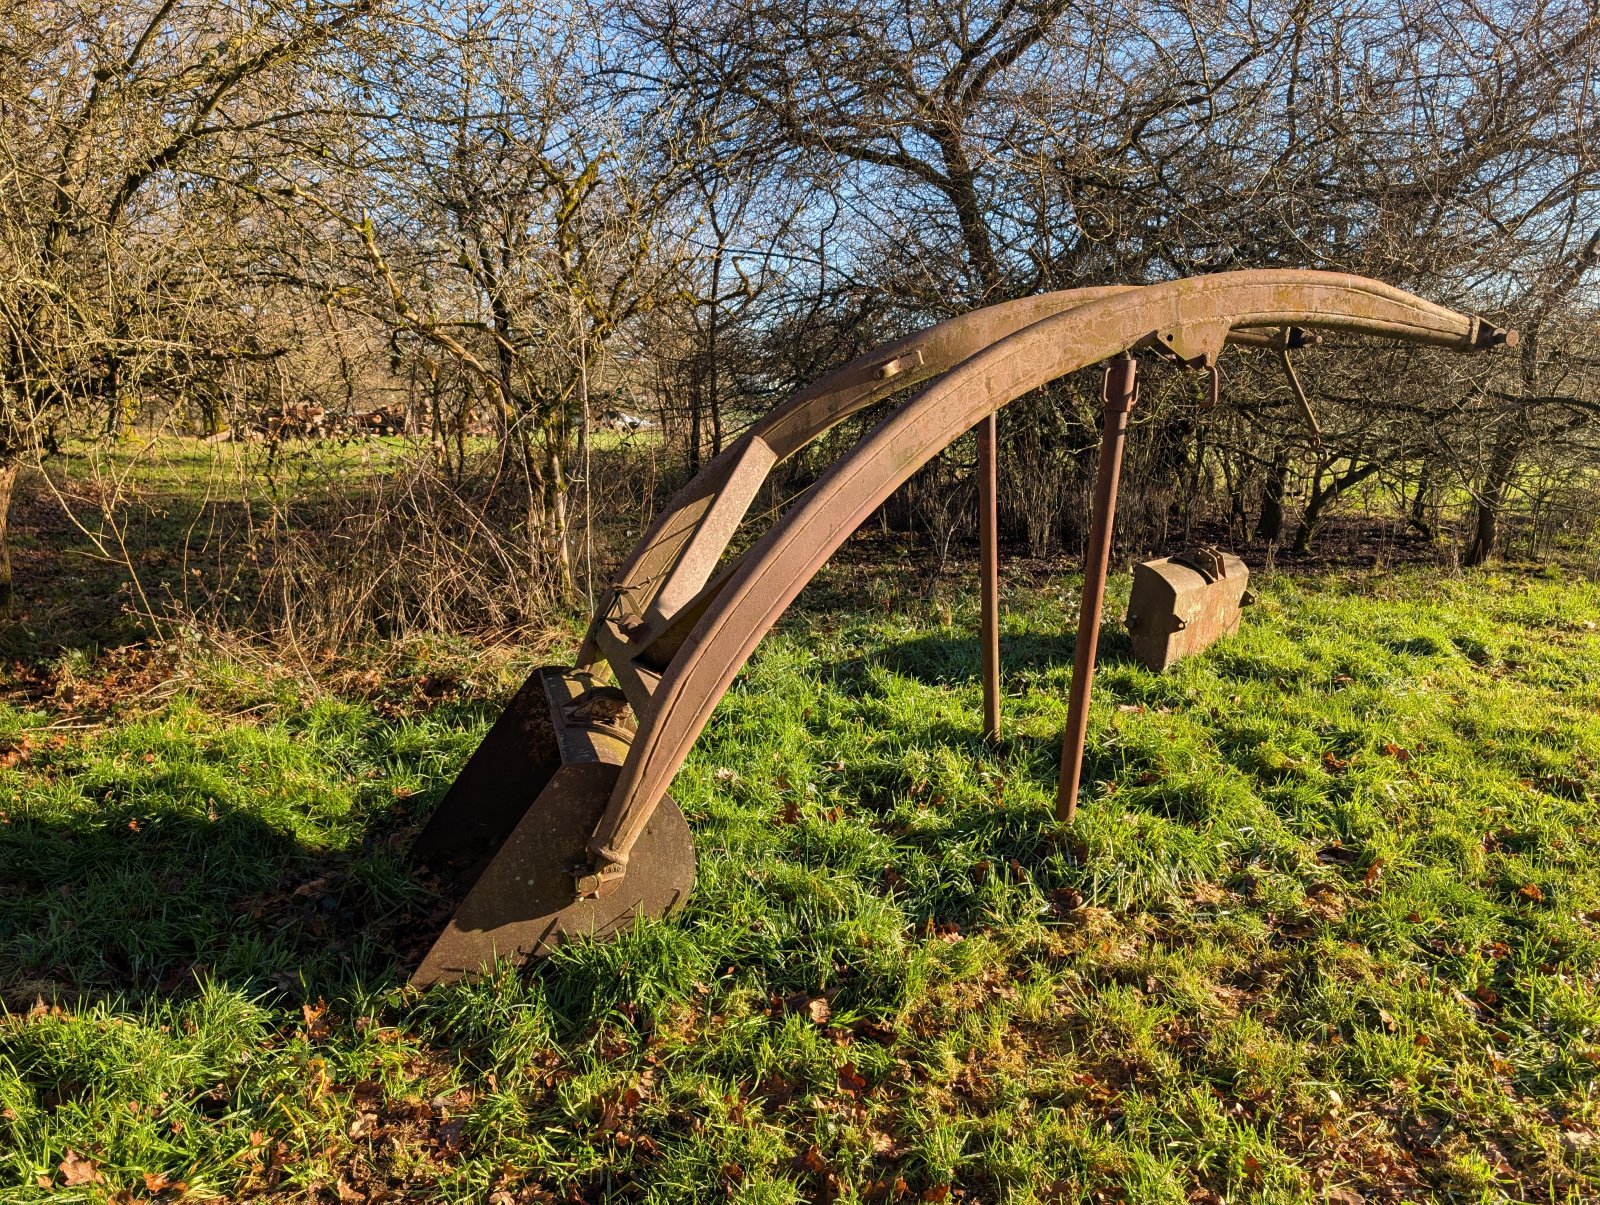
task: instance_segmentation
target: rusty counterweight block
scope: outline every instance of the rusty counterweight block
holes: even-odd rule
[[[1238,632],[1242,607],[1255,601],[1248,589],[1249,569],[1239,557],[1207,547],[1135,565],[1126,625],[1137,659],[1158,673],[1183,657],[1199,652],[1222,637]]]

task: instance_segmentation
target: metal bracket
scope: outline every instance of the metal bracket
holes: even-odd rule
[[[1319,346],[1324,340],[1320,333],[1293,326],[1289,326],[1280,329],[1273,337],[1273,346],[1289,350],[1296,350],[1307,347]]]
[[[912,368],[921,366],[924,362],[923,352],[920,348],[880,364],[876,371],[876,377],[880,380],[888,379],[898,375]]]
[[[1187,368],[1214,368],[1233,325],[1226,319],[1211,322],[1192,323],[1158,330],[1154,339],[1155,347]]]
[[[1227,576],[1227,566],[1225,558],[1219,549],[1212,545],[1208,545],[1174,554],[1170,559],[1176,563],[1195,570],[1210,583]]]
[[[1106,360],[1102,375],[1101,401],[1105,410],[1128,413],[1136,406],[1139,398],[1139,385],[1136,370],[1132,357],[1124,352],[1124,355]],[[1113,391],[1112,382],[1113,370],[1118,373],[1119,388]]]
[[[1204,369],[1209,375],[1207,398],[1200,405],[1203,410],[1215,409],[1220,399],[1220,381],[1217,363],[1232,328],[1231,321],[1221,320],[1207,323],[1195,323],[1158,330],[1154,338],[1156,348],[1159,353],[1188,369]]]

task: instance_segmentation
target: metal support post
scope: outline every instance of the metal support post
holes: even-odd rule
[[[1127,354],[1108,362],[1103,385],[1104,422],[1093,504],[1090,536],[1084,564],[1084,576],[1067,723],[1063,738],[1056,804],[1056,817],[1071,824],[1075,817],[1087,728],[1090,693],[1093,679],[1109,561],[1119,479],[1128,416],[1137,399],[1137,362]]]
[[[991,413],[977,428],[981,602],[981,630],[983,697],[983,738],[991,742],[998,739],[1000,727],[999,575],[998,570],[997,483],[997,427],[995,414]]]

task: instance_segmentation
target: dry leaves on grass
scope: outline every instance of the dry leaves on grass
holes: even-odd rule
[[[321,1041],[327,1039],[330,1033],[329,1019],[326,1017],[327,1009],[326,1001],[320,997],[314,1006],[308,1003],[302,1004],[302,1013],[304,1021],[306,1037],[312,1041]]]
[[[188,1194],[189,1186],[184,1180],[173,1181],[163,1173],[153,1173],[147,1172],[142,1174],[146,1190],[153,1198],[168,1195],[180,1198]]]
[[[867,1088],[867,1079],[861,1075],[853,1063],[847,1062],[839,1069],[837,1078],[840,1089],[854,1096],[859,1096]]]
[[[902,1158],[910,1149],[909,1145],[892,1135],[881,1131],[871,1130],[869,1136],[873,1152],[876,1157],[892,1162]]]
[[[352,1120],[347,1128],[347,1134],[353,1141],[373,1136],[378,1126],[378,1118],[375,1113],[367,1112],[361,1112]]]
[[[788,1015],[798,1014],[807,1017],[813,1024],[824,1025],[832,1018],[831,1005],[825,995],[814,996],[807,992],[797,992],[785,997],[772,996],[769,1000],[768,1014],[775,1019]]]
[[[435,1131],[435,1138],[438,1148],[446,1154],[457,1154],[463,1149],[465,1120],[461,1118],[451,1118],[442,1121]]]
[[[92,1160],[69,1148],[65,1152],[65,1156],[58,1167],[66,1185],[72,1187],[102,1182],[102,1178],[98,1165]]]
[[[0,741],[0,768],[12,768],[28,760],[32,753],[34,746],[32,740],[25,735],[17,738]]]

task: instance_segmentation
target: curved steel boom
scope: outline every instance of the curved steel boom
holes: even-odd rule
[[[590,844],[594,873],[579,876],[579,893],[603,894],[625,873],[630,852],[718,702],[761,639],[818,569],[859,525],[924,463],[999,408],[1054,379],[1131,349],[1152,347],[1193,367],[1212,367],[1226,342],[1269,345],[1278,329],[1292,327],[1344,331],[1466,351],[1513,341],[1514,334],[1375,281],[1343,273],[1255,269],[1144,286],[1075,290],[1005,303],[957,318],[870,352],[774,409],[679,493],[642,539],[605,595],[578,659],[580,670],[608,662],[641,724]],[[928,381],[831,467],[748,551],[723,566],[719,560],[771,467],[853,413],[901,388]]]

